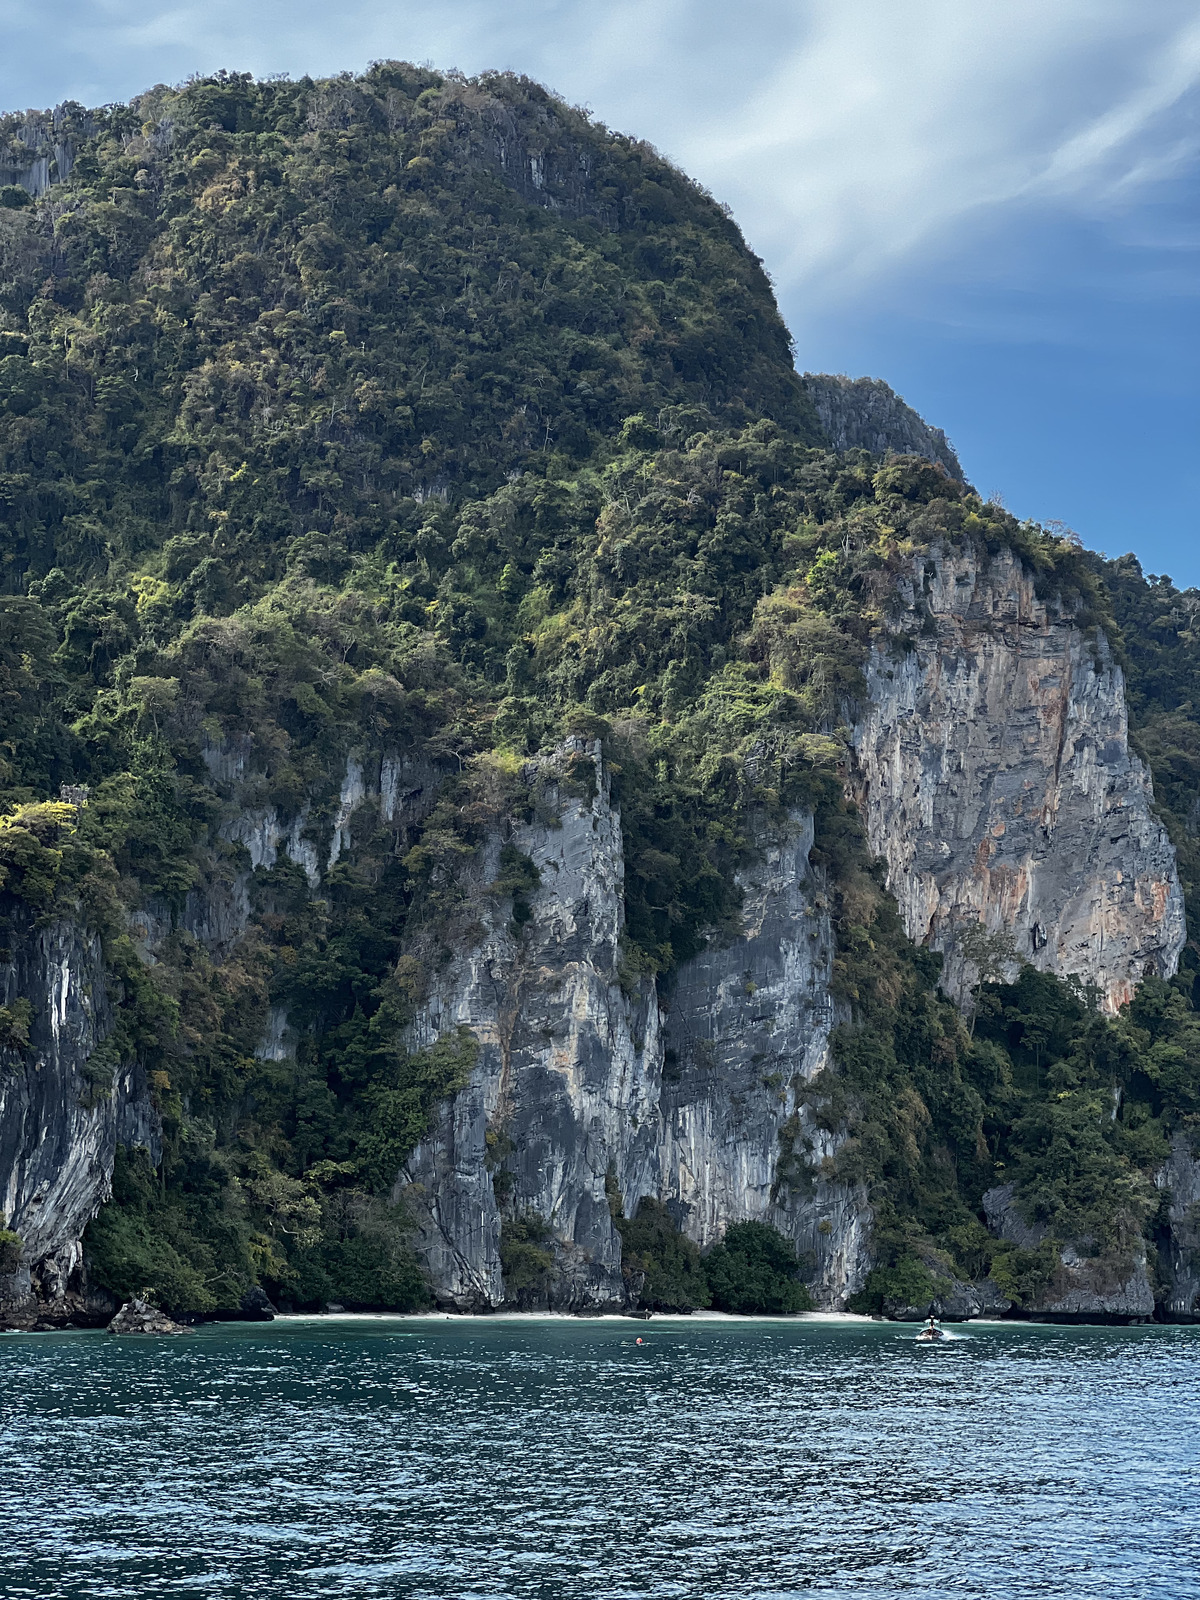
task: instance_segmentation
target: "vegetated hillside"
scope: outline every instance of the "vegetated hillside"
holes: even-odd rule
[[[486,493],[537,461],[587,459],[632,411],[699,407],[696,424],[769,415],[802,429],[810,418],[766,278],[725,213],[644,145],[605,132],[526,81],[500,75],[469,82],[384,64],[358,79],[258,83],[235,74],[73,119],[95,131],[79,145],[66,183],[52,188],[41,207],[0,211],[7,406],[26,423],[9,441],[4,491],[13,535],[5,552],[10,589],[57,566],[75,578],[128,569],[167,544],[165,573],[210,613],[230,609],[294,566],[374,549],[412,498]]]
[[[1050,603],[1113,635],[1128,618],[1135,714],[1194,888],[1196,719],[1190,600],[1009,515],[927,461],[828,450],[804,399],[765,276],[720,208],[645,147],[609,134],[520,79],[462,80],[388,63],[359,78],[289,84],[222,76],[83,118],[71,176],[32,205],[8,190],[0,217],[0,470],[7,597],[0,599],[4,892],[45,918],[69,910],[102,934],[119,1020],[93,1070],[95,1094],[130,1055],[146,1062],[166,1134],[160,1172],[143,1153],[118,1154],[113,1196],[87,1239],[93,1276],[122,1295],[149,1286],[174,1310],[232,1307],[255,1281],[292,1304],[418,1305],[426,1292],[390,1189],[400,1164],[471,1066],[469,1036],[412,1053],[402,1040],[466,894],[461,871],[487,833],[538,805],[524,760],[577,732],[603,741],[624,829],[627,977],[672,972],[738,919],[736,872],[753,854],[754,820],[812,807],[838,935],[836,1070],[818,1086],[822,1117],[852,1133],[838,1161],[870,1186],[879,1261],[862,1305],[915,1303],[939,1267],[994,1279],[1019,1306],[1053,1271],[1053,1252],[1000,1244],[981,1223],[981,1195],[1004,1179],[1056,1238],[1124,1249],[1159,1228],[1153,1177],[1172,1133],[1200,1119],[1200,1034],[1192,1007],[1193,949],[1174,982],[1148,981],[1124,1016],[1108,1021],[1084,991],[1042,973],[983,983],[971,1025],[937,992],[939,958],[907,941],[839,776],[866,647],[890,632],[891,575],[935,542],[1020,551]],[[256,788],[327,868],[317,894],[295,858],[255,867],[245,931],[206,942],[188,931],[188,906],[250,863],[215,774],[241,750]],[[330,851],[347,756],[366,747],[408,751],[437,793],[401,827],[358,821],[344,848]],[[710,1292],[663,1214],[627,1236],[662,1304]],[[489,893],[519,914],[531,866],[511,848]],[[0,1012],[3,1061],[21,1069],[31,1020],[19,1001]],[[269,1007],[284,1007],[299,1040],[294,1060],[262,1050]],[[148,909],[163,931],[149,966],[128,931]],[[542,1249],[537,1219],[511,1217],[508,1251]],[[749,1309],[725,1253],[717,1293]],[[58,801],[62,783],[89,786],[86,808]],[[797,1303],[776,1285],[762,1303]]]
[[[1177,850],[1179,868],[1187,899],[1192,945],[1200,933],[1200,732],[1200,590],[1179,590],[1167,575],[1144,575],[1137,558],[1129,554],[1109,563],[1094,559],[1094,570],[1103,578],[1112,603],[1127,671],[1130,722],[1136,743],[1154,772],[1156,795]]]

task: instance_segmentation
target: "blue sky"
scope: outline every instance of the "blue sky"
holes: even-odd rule
[[[394,56],[472,72],[495,66],[528,72],[614,127],[646,137],[728,203],[772,274],[803,368],[882,376],[951,436],[973,481],[1022,516],[1061,520],[1107,554],[1136,550],[1147,569],[1200,585],[1200,15],[1194,0],[745,0],[345,0],[336,6],[314,0],[59,0],[52,14],[34,0],[0,0],[0,104],[14,110],[74,98],[94,105],[214,68],[323,74]]]

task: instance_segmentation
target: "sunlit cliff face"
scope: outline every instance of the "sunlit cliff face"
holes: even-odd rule
[[[1148,969],[1163,977],[1174,973],[1185,938],[1183,901],[1172,845],[1153,811],[1149,774],[1128,746],[1124,680],[1102,637],[1089,637],[1038,599],[1031,574],[1008,552],[985,563],[971,553],[936,551],[918,560],[900,590],[905,609],[898,628],[910,637],[900,649],[877,647],[870,657],[868,706],[856,731],[857,787],[873,851],[883,857],[910,936],[947,954],[946,984],[961,996],[979,977],[958,948],[965,928],[1012,934],[1017,957],[1097,987],[1110,1014],[1127,1001]]]

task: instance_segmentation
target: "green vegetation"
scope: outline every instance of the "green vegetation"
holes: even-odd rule
[[[1185,974],[1169,983],[1149,977],[1117,1020],[1099,1014],[1094,994],[1026,965],[1013,985],[982,985],[973,1038],[944,1000],[911,980],[897,1018],[886,1027],[868,1020],[843,1032],[838,1043],[839,1074],[829,1083],[831,1116],[845,1116],[854,1135],[840,1156],[840,1171],[870,1183],[882,1260],[853,1309],[872,1311],[928,1304],[939,1280],[991,1277],[1001,1292],[1020,1306],[1032,1300],[1054,1274],[1053,1240],[1081,1245],[1086,1253],[1129,1264],[1141,1238],[1154,1242],[1159,1200],[1152,1176],[1167,1158],[1170,1132],[1195,1127],[1200,1076],[1200,1031],[1188,998],[1193,980]],[[990,1236],[979,1220],[985,1190],[1011,1183],[1023,1221],[1046,1237],[1038,1249],[1021,1249]]]
[[[737,920],[736,870],[752,853],[750,818],[811,806],[838,936],[836,1070],[809,1090],[816,1115],[851,1134],[838,1170],[868,1184],[884,1250],[875,1305],[939,1271],[986,1275],[1027,1298],[1041,1267],[990,1238],[978,1217],[985,1189],[1012,1181],[1029,1218],[1057,1234],[1120,1250],[1156,1227],[1148,1178],[1170,1132],[1200,1116],[1192,976],[1145,987],[1122,1019],[1099,1018],[1086,995],[1036,975],[983,986],[973,1037],[938,991],[939,960],[906,940],[838,774],[866,647],[876,639],[903,653],[893,581],[933,542],[1020,551],[1045,599],[1126,640],[1135,720],[1191,886],[1200,886],[1194,795],[1200,768],[1200,669],[1191,597],[1005,513],[923,460],[833,455],[817,434],[765,276],[724,211],[656,155],[508,75],[462,80],[388,62],[357,78],[267,84],[226,74],[98,112],[67,182],[36,206],[0,197],[0,938],[67,908],[100,933],[119,1015],[88,1092],[102,1096],[116,1066],[140,1058],[164,1122],[162,1166],[126,1155],[86,1243],[98,1282],[187,1311],[230,1309],[256,1281],[285,1303],[416,1306],[425,1296],[391,1192],[399,1167],[474,1060],[468,1035],[415,1052],[403,1042],[432,974],[473,923],[461,870],[487,835],[538,809],[524,760],[576,732],[602,738],[626,837],[627,978],[669,973]],[[702,1265],[660,1208],[645,1205],[619,1226],[649,1303],[783,1311],[804,1302],[796,1266],[771,1231],[744,1224]],[[399,750],[426,773],[427,802],[392,824],[363,808],[315,894],[297,860],[253,867],[235,816],[268,812],[325,866],[347,759]],[[536,1298],[553,1263],[544,1223],[507,1213],[500,1252],[511,1296]],[[527,920],[537,870],[509,843],[490,891]],[[199,940],[195,930],[246,873],[250,922],[241,938]],[[295,1058],[258,1055],[272,1006],[286,1012]],[[0,1017],[0,1051],[22,1051],[34,1019],[10,1005]],[[150,967],[129,932],[140,917],[158,928]],[[797,1147],[784,1168],[803,1183],[808,1152]]]
[[[186,1201],[178,1177],[164,1198],[161,1181],[142,1149],[129,1153],[119,1148],[113,1178],[113,1204],[106,1206],[88,1231],[89,1268],[98,1283],[114,1291],[122,1299],[145,1296],[179,1311],[210,1311],[220,1306],[235,1306],[255,1278],[235,1212],[236,1191],[212,1159],[211,1151],[188,1149]]]
[[[610,1184],[610,1205],[623,1241],[622,1266],[627,1285],[642,1307],[654,1311],[687,1313],[710,1305],[719,1310],[746,1315],[789,1314],[814,1308],[812,1300],[802,1280],[804,1270],[791,1243],[772,1226],[757,1221],[731,1225],[721,1243],[704,1255],[680,1230],[668,1207],[650,1197],[642,1199],[632,1220],[624,1217],[619,1196]]]
[[[0,1213],[0,1275],[12,1274],[19,1268],[22,1254],[22,1241],[19,1235],[5,1226],[5,1217]]]
[[[682,1234],[664,1204],[646,1196],[640,1203],[634,1218],[628,1220],[618,1213],[615,1219],[622,1239],[622,1269],[631,1292],[637,1295],[639,1304],[646,1309],[668,1312],[688,1312],[709,1306],[711,1298],[706,1272],[698,1247]]]
[[[714,1309],[741,1314],[786,1314],[812,1309],[813,1302],[800,1278],[800,1267],[793,1247],[773,1228],[761,1222],[747,1222],[730,1225],[722,1242],[709,1253],[703,1264]]]
[[[922,1261],[910,1254],[896,1253],[889,1265],[876,1267],[869,1273],[863,1290],[850,1298],[849,1309],[860,1314],[878,1315],[918,1311],[924,1313],[934,1301],[938,1285],[934,1275]]]
[[[18,996],[9,1006],[0,1007],[0,1050],[10,1050],[23,1051],[29,1048],[29,1031],[33,1016],[33,1008],[28,1000]]]
[[[1182,964],[1191,973],[1200,971],[1200,832],[1197,822],[1196,795],[1200,787],[1200,590],[1180,591],[1167,575],[1144,576],[1136,557],[1128,555],[1108,563],[1092,558],[1110,594],[1120,652],[1126,671],[1132,741],[1153,770],[1156,801],[1175,845],[1188,913],[1189,945]]]
[[[764,414],[810,425],[768,282],[731,222],[705,195],[643,145],[607,132],[525,80],[497,74],[469,83],[398,63],[382,63],[358,79],[259,83],[235,73],[101,110],[53,204],[0,215],[1,302],[12,338],[0,369],[0,394],[11,419],[5,456],[10,589],[59,569],[71,578],[142,570],[151,551],[172,594],[143,589],[143,614],[225,614],[294,569],[322,581],[343,577],[353,558],[402,533],[406,502],[479,497],[531,464],[585,460],[633,415],[681,406],[732,423]],[[134,614],[115,594],[80,608],[77,647],[91,659],[124,654]]]
[[[555,1262],[554,1232],[550,1224],[532,1212],[518,1216],[506,1217],[502,1224],[500,1255],[507,1303],[519,1308],[537,1308],[545,1304]]]

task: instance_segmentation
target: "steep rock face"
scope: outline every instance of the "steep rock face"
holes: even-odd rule
[[[488,1308],[514,1296],[504,1281],[500,1251],[501,1216],[543,1218],[557,1239],[555,1272],[539,1293],[542,1303],[568,1308],[624,1304],[620,1236],[611,1219],[607,1189],[617,1187],[631,1216],[644,1195],[666,1200],[689,1236],[704,1248],[718,1241],[731,1221],[771,1220],[816,1264],[815,1291],[823,1304],[841,1305],[869,1270],[869,1211],[864,1193],[833,1180],[828,1169],[839,1140],[816,1126],[804,1093],[826,1062],[833,1012],[828,987],[834,939],[809,864],[812,817],[798,814],[786,838],[765,838],[760,862],[746,875],[743,935],[687,964],[674,986],[664,1034],[654,983],[621,984],[624,860],[619,818],[611,803],[598,746],[587,746],[596,774],[594,795],[583,799],[552,779],[543,796],[551,819],[517,828],[513,843],[536,864],[540,879],[523,932],[511,926],[508,902],[486,894],[499,869],[498,839],[475,865],[478,926],[473,944],[441,968],[410,1037],[418,1049],[462,1025],[472,1030],[481,1048],[469,1085],[442,1108],[436,1128],[409,1160],[396,1188],[419,1219],[419,1243],[440,1300],[461,1309]],[[586,749],[576,741],[559,753],[557,765]]]
[[[620,1238],[609,1211],[609,1191],[620,1190],[630,1215],[645,1194],[666,1200],[686,1233],[706,1249],[736,1220],[769,1220],[813,1263],[817,1302],[832,1309],[861,1287],[872,1263],[867,1195],[833,1176],[838,1142],[814,1117],[812,1084],[828,1060],[833,939],[819,878],[809,866],[812,819],[798,812],[784,834],[763,832],[758,860],[742,877],[743,929],[682,968],[663,1007],[652,981],[631,982],[622,969],[624,867],[620,825],[597,746],[571,741],[530,777],[541,794],[536,820],[515,826],[509,841],[538,869],[523,925],[499,890],[501,835],[497,832],[472,866],[472,929],[459,929],[409,1035],[415,1049],[465,1025],[481,1046],[469,1084],[444,1107],[397,1183],[418,1219],[420,1246],[442,1303],[469,1310],[516,1302],[575,1308],[625,1304]],[[1169,973],[1182,940],[1182,906],[1171,849],[1151,812],[1147,774],[1127,748],[1122,678],[1103,646],[1047,611],[1016,559],[935,551],[901,583],[903,650],[877,650],[868,664],[869,705],[855,733],[857,796],[912,935],[949,951],[948,980],[960,988],[974,976],[954,961],[953,932],[965,920],[1013,930],[1030,960],[1098,983],[1115,1008],[1150,964]],[[37,1060],[0,1084],[0,1197],[35,1269],[10,1291],[65,1299],[78,1281],[79,1235],[107,1190],[116,1142],[157,1144],[144,1085],[128,1072],[89,1106],[85,1065],[112,1025],[96,948],[66,924],[20,941],[22,968],[10,968],[8,994],[28,993],[38,1013]],[[271,807],[247,741],[214,747],[204,757],[227,810],[210,876],[182,908],[182,927],[218,953],[242,935],[250,918],[250,873],[284,855],[299,863],[315,891],[366,826],[415,827],[431,807],[443,774],[400,753],[350,756],[325,801],[289,818]],[[1153,1305],[1144,1259],[1119,1278],[1081,1252],[1065,1252],[1059,1282],[1035,1315],[1144,1317]],[[500,1246],[502,1217],[544,1221],[555,1264],[533,1288],[505,1285]],[[1172,1308],[1195,1301],[1189,1223],[1194,1168],[1172,1155]],[[285,1011],[273,1009],[258,1053],[281,1060],[295,1049]],[[139,923],[148,960],[172,924],[166,908],[147,907]],[[992,1193],[989,1219],[1004,1238],[1023,1226],[1010,1200]],[[951,1315],[993,1310],[972,1292]]]
[[[623,857],[620,830],[597,745],[567,742],[558,763],[586,755],[595,778],[591,797],[570,792],[554,765],[542,774],[545,819],[516,828],[512,843],[535,864],[540,879],[523,929],[512,924],[510,902],[487,891],[498,875],[500,840],[493,839],[474,868],[478,925],[470,948],[461,949],[434,978],[433,990],[411,1030],[411,1044],[420,1049],[460,1025],[470,1028],[481,1049],[469,1083],[442,1111],[435,1129],[410,1158],[396,1188],[420,1219],[419,1239],[439,1300],[464,1310],[494,1307],[506,1298],[500,1259],[501,1218],[497,1187],[515,1218],[531,1213],[548,1224],[557,1240],[555,1270],[539,1298],[564,1308],[624,1303],[619,1237],[605,1191],[610,1174],[629,1202],[655,1189],[660,1056],[658,1001],[652,984],[621,987],[620,940],[623,927]]]
[[[801,382],[812,403],[822,428],[835,450],[866,449],[876,456],[891,453],[920,455],[942,466],[953,479],[965,481],[959,461],[943,430],[930,426],[883,381],[869,378],[851,379],[843,375],[805,373]]]
[[[219,833],[221,841],[244,850],[241,869],[217,861],[203,891],[187,897],[181,925],[204,943],[220,946],[244,932],[250,917],[247,858],[250,871],[274,865],[281,854],[303,869],[311,890],[319,889],[323,877],[350,847],[354,818],[365,806],[375,810],[380,821],[400,831],[419,823],[432,807],[445,771],[424,757],[395,751],[348,754],[332,814],[316,817],[307,801],[294,816],[281,817],[277,807],[264,801],[265,778],[257,766],[252,740],[243,738],[206,746],[202,754],[206,767],[227,808]]]
[[[1090,640],[1070,619],[1052,616],[1018,557],[1008,551],[992,557],[936,547],[898,582],[897,648],[874,648],[867,667],[867,707],[853,735],[857,766],[854,784],[873,852],[883,857],[910,936],[947,953],[946,987],[960,995],[975,978],[955,952],[956,933],[969,922],[1013,933],[1019,954],[1036,965],[1096,984],[1112,1012],[1128,999],[1147,969],[1172,974],[1185,938],[1183,902],[1171,844],[1151,808],[1150,775],[1128,746],[1123,677],[1102,636]]]
[[[34,1011],[28,1051],[5,1051],[0,1078],[0,1207],[23,1242],[21,1269],[0,1283],[0,1314],[22,1322],[33,1314],[58,1320],[87,1309],[81,1239],[85,1228],[109,1194],[116,1144],[145,1145],[157,1160],[161,1135],[142,1071],[137,1066],[97,1069],[92,1059],[113,1028],[99,941],[67,918],[38,929],[26,908],[9,904],[8,962],[0,967],[1,1004],[26,999]]]
[[[1181,1131],[1173,1135],[1169,1160],[1157,1177],[1157,1187],[1168,1196],[1168,1228],[1159,1243],[1159,1267],[1166,1284],[1161,1313],[1171,1322],[1200,1322],[1200,1157],[1189,1134]]]
[[[282,858],[302,867],[311,892],[318,891],[325,875],[350,847],[355,820],[364,809],[401,835],[415,828],[431,810],[446,772],[422,755],[396,751],[349,754],[335,802],[324,816],[314,817],[312,805],[304,804],[296,814],[281,818],[277,807],[264,802],[265,779],[251,737],[239,737],[204,746],[201,756],[226,811],[201,885],[187,893],[181,910],[175,913],[164,901],[152,900],[130,917],[130,928],[144,960],[153,965],[158,947],[174,930],[186,933],[219,958],[227,954],[248,929],[252,917],[251,876],[258,868],[271,868]],[[281,1059],[295,1053],[285,1009],[273,1006],[258,1053],[263,1059]]]
[[[1155,1301],[1148,1274],[1147,1257],[1143,1241],[1138,1239],[1129,1251],[1092,1255],[1086,1240],[1063,1246],[1054,1279],[1040,1296],[1025,1306],[1025,1313],[1035,1320],[1078,1322],[1147,1320],[1154,1315]],[[1025,1221],[1016,1202],[1013,1184],[993,1188],[983,1195],[983,1207],[990,1227],[999,1237],[1026,1249],[1034,1249],[1046,1238],[1046,1230]]]
[[[145,1146],[157,1163],[162,1135],[141,1065],[99,1065],[113,1022],[99,941],[67,917],[39,929],[24,906],[10,898],[5,902],[7,963],[0,963],[0,1006],[24,998],[34,1013],[28,1051],[0,1051],[0,1211],[24,1242],[20,1270],[0,1278],[0,1318],[21,1322],[110,1315],[114,1307],[89,1291],[83,1271],[82,1233],[110,1192],[116,1145]],[[314,888],[348,845],[354,816],[364,806],[374,807],[381,821],[402,831],[429,811],[441,776],[429,763],[396,753],[348,759],[337,802],[323,828],[307,831],[308,812],[281,827],[274,809],[257,804],[262,786],[250,740],[236,740],[206,749],[205,763],[227,806],[219,837],[235,850],[214,850],[206,877],[176,914],[163,902],[150,902],[129,919],[144,960],[153,964],[157,947],[175,930],[184,931],[220,958],[244,935],[250,920],[249,871],[273,864],[280,849],[303,866]],[[295,1052],[284,1009],[272,1008],[259,1054],[275,1060]]]
[[[28,111],[22,119],[13,118],[4,134],[0,133],[0,184],[21,184],[34,198],[45,195],[52,184],[66,181],[73,167],[79,144],[94,132],[94,118],[74,103],[64,103],[47,112]]]
[[[221,953],[246,931],[251,917],[250,876],[256,869],[273,867],[281,856],[301,867],[312,893],[319,891],[323,878],[350,848],[355,820],[364,809],[402,836],[415,828],[431,810],[446,772],[428,759],[402,751],[348,754],[332,816],[319,825],[306,804],[299,813],[282,821],[275,806],[261,803],[262,776],[255,768],[253,748],[247,739],[206,747],[204,760],[229,809],[220,831],[221,840],[245,850],[239,865],[218,858],[203,890],[188,895],[181,925],[209,948]],[[295,1055],[295,1038],[284,1006],[272,1006],[256,1054],[260,1059],[283,1060]]]
[[[949,1281],[939,1280],[935,1274],[937,1293],[931,1305],[922,1309],[917,1317],[907,1317],[897,1320],[922,1320],[931,1313],[940,1319],[955,1321],[972,1320],[978,1318],[994,1319],[1006,1315],[1012,1308],[1012,1304],[989,1279],[971,1282],[956,1279]]]
[[[718,1242],[730,1222],[766,1219],[795,1241],[799,1252],[815,1263],[812,1291],[822,1306],[833,1308],[861,1286],[869,1267],[870,1214],[864,1193],[827,1175],[839,1140],[815,1125],[805,1091],[827,1064],[834,1009],[829,990],[834,949],[833,934],[808,857],[814,839],[811,814],[796,813],[788,837],[764,837],[760,859],[740,879],[744,897],[742,937],[697,955],[679,974],[667,1017],[662,1102],[661,1191],[686,1233],[704,1249]]]

